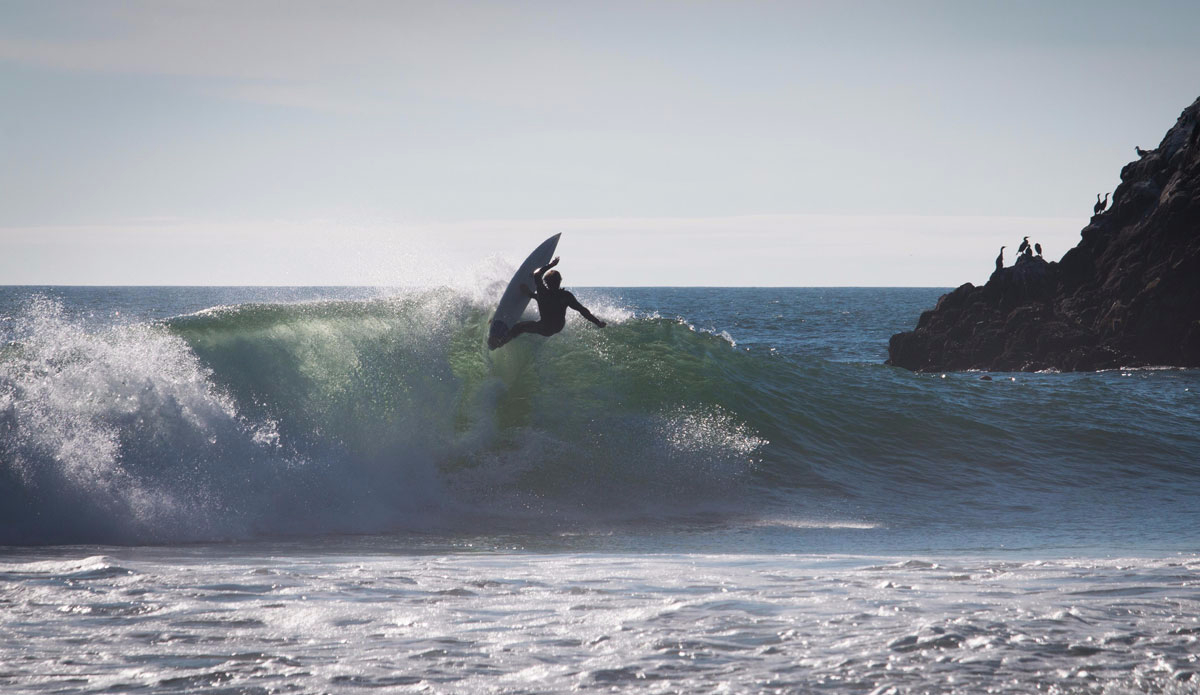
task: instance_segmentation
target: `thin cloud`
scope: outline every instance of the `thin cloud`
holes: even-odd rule
[[[1013,248],[1023,235],[1041,243],[1052,261],[1076,244],[1084,220],[1054,218],[949,216],[754,215],[711,218],[616,218],[434,222],[235,222],[212,223],[144,221],[124,225],[0,228],[7,254],[0,258],[0,275],[12,284],[379,285],[442,284],[453,270],[514,267],[528,250],[553,233],[565,233],[559,249],[571,284],[579,286],[949,286],[986,280],[1000,244]]]

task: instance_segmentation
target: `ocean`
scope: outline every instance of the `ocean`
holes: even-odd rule
[[[0,287],[0,690],[6,693],[563,693],[1196,693],[1200,681],[1200,371],[1162,368],[1081,373],[913,373],[884,365],[889,335],[912,328],[945,288],[575,288],[578,298],[609,325],[601,330],[573,315],[557,337],[524,336],[494,353],[483,347],[490,310],[505,281],[499,277],[467,288]]]

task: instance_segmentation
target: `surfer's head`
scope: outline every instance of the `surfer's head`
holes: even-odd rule
[[[559,272],[555,270],[551,270],[546,272],[543,278],[547,286],[551,289],[557,290],[561,285],[561,276]]]

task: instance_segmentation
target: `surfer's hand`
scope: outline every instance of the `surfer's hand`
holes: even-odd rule
[[[556,256],[552,260],[545,268],[549,269],[555,266],[559,263],[560,258]]]
[[[599,319],[596,323],[597,327],[603,328],[607,325],[605,321]]]

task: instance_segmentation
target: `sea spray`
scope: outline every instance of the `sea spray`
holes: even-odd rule
[[[7,542],[66,540],[118,540],[138,537],[212,535],[212,476],[206,473],[219,453],[251,460],[270,440],[270,422],[251,424],[238,417],[232,400],[212,385],[209,373],[183,341],[160,327],[137,325],[89,331],[65,317],[61,304],[35,296],[11,326],[0,369],[0,450],[3,454],[5,538]]]

